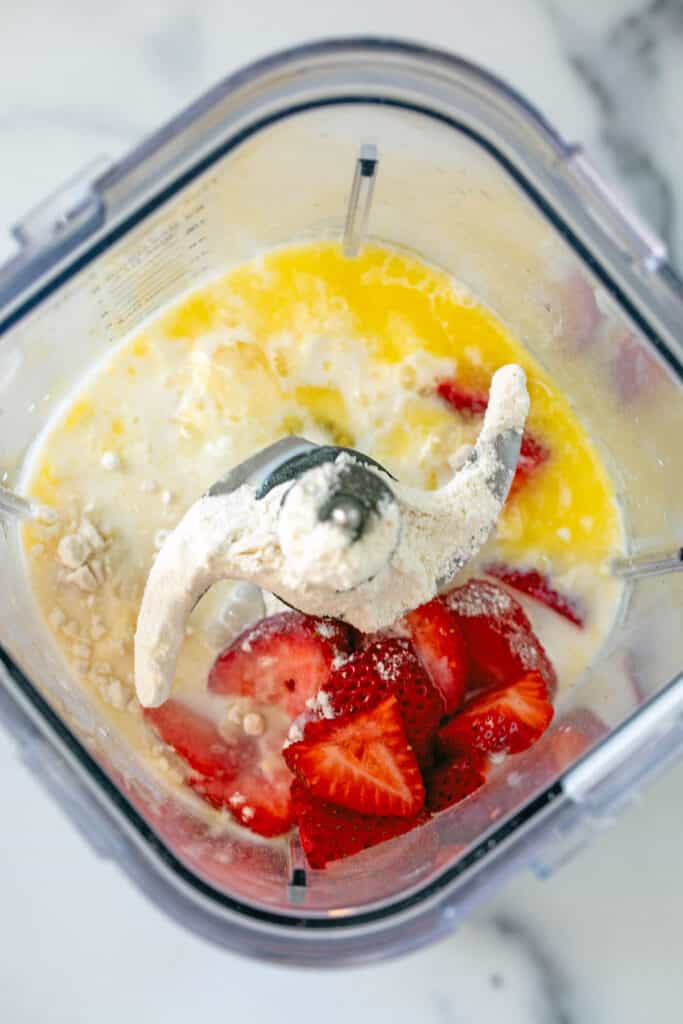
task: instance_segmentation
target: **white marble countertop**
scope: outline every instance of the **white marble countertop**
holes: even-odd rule
[[[0,732],[4,827],[0,855],[0,1019],[10,1024],[144,1021],[181,1024],[224,1016],[266,1024],[285,1015],[302,1023],[404,1023],[639,1024],[645,1019],[681,1019],[680,923],[683,919],[681,764],[590,849],[548,881],[519,877],[454,936],[401,962],[340,973],[309,973],[244,962],[204,944],[149,906],[112,863],[99,861],[22,767],[5,732]],[[679,267],[683,262],[683,132],[679,115],[683,80],[683,3],[679,0],[422,0],[316,0],[248,0],[156,0],[105,4],[98,0],[2,0],[0,43],[0,230],[98,153],[119,154],[228,71],[270,50],[324,35],[371,33],[415,38],[455,50],[500,74],[536,103],[567,138],[583,141],[604,169],[621,184],[668,243]],[[2,239],[0,257],[12,248]]]

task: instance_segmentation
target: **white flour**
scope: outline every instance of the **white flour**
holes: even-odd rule
[[[352,456],[342,452],[333,463],[329,462],[307,472],[291,488],[279,514],[278,535],[284,558],[281,584],[291,592],[318,586],[336,592],[348,592],[378,574],[396,548],[401,534],[401,512],[397,504],[388,499],[380,505],[379,515],[374,515],[359,539],[350,544],[347,531],[332,520],[321,521],[317,512],[334,488],[344,468],[354,461]]]
[[[139,701],[145,706],[158,706],[169,696],[187,619],[202,594],[221,578],[247,579],[308,614],[342,618],[368,633],[388,626],[408,610],[433,598],[441,581],[450,580],[477,552],[495,525],[506,495],[494,494],[491,483],[501,468],[494,441],[509,429],[521,434],[529,407],[524,373],[518,366],[506,366],[492,377],[488,409],[473,455],[446,486],[434,492],[420,491],[385,478],[398,500],[364,537],[354,543],[332,523],[319,524],[316,510],[349,456],[308,471],[290,492],[291,483],[279,485],[257,502],[255,488],[246,483],[230,494],[202,498],[192,506],[162,546],[149,577],[140,612],[135,640],[135,680]],[[290,491],[283,514],[283,496]]]

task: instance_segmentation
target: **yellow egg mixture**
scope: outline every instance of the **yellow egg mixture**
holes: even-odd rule
[[[434,393],[437,382],[449,377],[463,386],[486,390],[493,372],[504,363],[517,362],[527,371],[531,403],[528,427],[550,450],[550,458],[510,500],[484,555],[549,571],[557,587],[581,599],[589,612],[583,631],[534,602],[522,601],[555,662],[564,692],[599,652],[616,614],[621,589],[604,571],[605,560],[621,545],[621,525],[611,481],[565,396],[503,325],[445,274],[403,254],[373,245],[349,261],[337,244],[325,242],[280,249],[238,267],[182,299],[128,338],[86,377],[37,442],[27,471],[26,492],[60,512],[58,525],[30,524],[24,527],[25,553],[37,603],[74,675],[89,688],[123,735],[173,779],[181,777],[143,721],[133,688],[133,640],[140,599],[155,552],[188,507],[234,464],[286,434],[353,447],[372,455],[402,481],[427,488],[438,487],[453,474],[449,457],[476,435],[478,424],[459,415]],[[190,695],[204,689],[208,669],[217,654],[210,628],[231,585],[222,583],[203,599],[193,615],[178,667],[176,691]]]

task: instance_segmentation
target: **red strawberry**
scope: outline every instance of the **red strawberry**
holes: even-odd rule
[[[462,415],[472,417],[485,413],[488,403],[488,393],[464,387],[453,380],[444,380],[437,385],[437,393]],[[549,457],[550,452],[539,440],[528,431],[523,432],[517,469],[510,490],[510,495],[517,492]]]
[[[524,431],[521,442],[520,453],[516,470],[509,493],[509,497],[517,493],[549,458],[550,454],[549,449],[534,436],[527,431]]]
[[[181,758],[196,772],[212,778],[231,782],[238,775],[242,753],[237,744],[226,741],[212,721],[177,700],[168,700],[160,707],[144,709],[144,716],[152,725],[165,743],[172,747]]]
[[[508,759],[498,768],[488,770],[486,787],[478,791],[475,798],[460,805],[445,818],[440,835],[458,842],[468,844],[479,839],[484,831],[521,807],[525,802],[555,781],[559,773],[568,767],[608,730],[588,709],[578,709],[567,714],[550,728],[530,749],[518,756]],[[427,794],[426,806],[430,807],[429,801],[430,791],[429,778],[425,779]]]
[[[257,834],[267,837],[279,836],[289,831],[293,823],[290,792],[292,776],[280,756],[276,769],[267,773],[259,770],[255,764],[245,765],[244,769],[233,783],[228,786],[223,780],[201,777],[188,779],[188,784],[201,798],[217,809],[227,809],[238,822]]]
[[[465,415],[479,415],[484,413],[488,404],[488,396],[487,392],[470,389],[460,385],[454,380],[443,380],[437,386],[437,393],[455,409]]]
[[[332,710],[338,714],[350,714],[373,707],[389,695],[394,695],[398,701],[408,740],[414,749],[418,762],[422,764],[430,760],[433,739],[439,724],[445,713],[444,703],[439,693],[430,681],[418,659],[408,639],[384,637],[371,640],[365,648],[351,656],[343,665],[332,673],[324,688]]]
[[[226,835],[171,796],[161,803],[153,799],[147,802],[138,798],[133,790],[127,794],[153,826],[155,830],[188,865],[201,873],[204,879],[215,885],[234,890],[238,889],[244,895],[259,901],[263,893],[259,891],[259,879],[281,875],[286,869],[286,856],[282,843],[229,843],[229,855],[226,856]]]
[[[487,693],[469,702],[461,712],[440,730],[439,739],[443,749],[447,754],[473,748],[486,753],[518,753],[530,747],[546,730],[553,716],[553,709],[543,677],[539,672],[533,671],[526,674],[515,683]]]
[[[157,708],[145,709],[145,716],[164,742],[171,746],[190,768],[187,783],[201,798],[217,809],[227,808],[238,821],[253,831],[265,836],[280,835],[292,826],[289,790],[292,777],[280,753],[289,723],[283,714],[280,721],[269,721],[267,730],[260,736],[248,736],[238,723],[228,723],[221,732],[216,723],[179,701],[171,700]]]
[[[499,687],[513,682],[529,670],[535,669],[542,675],[551,695],[555,692],[557,684],[556,674],[540,641],[534,633],[528,618],[519,603],[502,587],[491,581],[475,579],[452,591],[443,599],[451,610],[456,614],[467,644],[470,662],[466,693],[471,696],[493,687]]]
[[[430,812],[436,813],[459,802],[482,786],[486,780],[485,771],[485,757],[477,751],[473,750],[455,752],[451,760],[440,764],[425,777],[426,793],[425,805]]]
[[[521,570],[499,563],[486,565],[484,570],[487,574],[496,577],[514,589],[545,605],[577,626],[583,627],[585,620],[585,613],[577,599],[568,596],[559,592],[552,587],[548,577],[535,570]]]
[[[371,709],[336,718],[311,721],[306,727],[303,740],[285,747],[284,757],[291,770],[306,783],[313,794],[326,801],[364,814],[413,816],[424,804],[424,788],[415,755],[408,743],[398,703],[395,697],[390,696]]]
[[[442,600],[437,598],[408,614],[406,620],[416,652],[430,678],[441,694],[447,714],[453,714],[463,702],[469,657],[464,637],[457,617]]]
[[[308,699],[314,696],[327,680],[333,661],[338,654],[350,652],[357,636],[352,627],[331,619],[319,619],[293,611],[281,613],[265,619],[247,628],[217,660],[209,675],[209,689],[216,693],[250,696],[262,703],[279,705],[292,719],[302,712]]]
[[[301,844],[310,866],[315,869],[324,868],[327,863],[356,854],[371,847],[405,833],[426,822],[429,816],[424,810],[412,817],[379,816],[363,815],[331,804],[317,798],[299,780],[292,783],[292,803],[294,816],[299,828]]]
[[[578,709],[567,713],[546,732],[523,757],[509,762],[495,775],[487,789],[487,799],[504,811],[511,810],[525,800],[553,782],[559,774],[569,768],[608,731],[606,726],[591,712],[586,709]]]

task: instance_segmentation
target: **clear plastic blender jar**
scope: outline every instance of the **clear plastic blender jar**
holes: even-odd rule
[[[573,694],[574,707],[593,710],[610,729],[576,764],[542,777],[524,768],[533,751],[517,757],[515,786],[502,781],[408,835],[318,872],[308,870],[294,843],[265,844],[249,835],[217,841],[149,777],[58,662],[29,592],[15,523],[0,532],[0,710],[25,759],[101,855],[115,858],[148,895],[189,927],[231,949],[280,961],[322,964],[364,962],[415,947],[455,927],[477,899],[524,864],[549,873],[683,749],[683,573],[672,572],[681,561],[683,490],[683,288],[666,261],[666,250],[609,191],[578,148],[568,145],[519,97],[486,73],[452,56],[401,43],[359,39],[314,44],[266,59],[228,78],[116,165],[91,167],[27,216],[14,230],[21,250],[0,272],[0,464],[8,486],[20,486],[23,460],[48,416],[41,395],[66,395],[91,364],[163,304],[227,267],[284,242],[368,231],[368,237],[407,250],[451,273],[495,311],[561,385],[600,449],[616,481],[629,541],[620,570],[630,581],[611,641]],[[629,361],[619,391],[613,370],[617,360]]]

